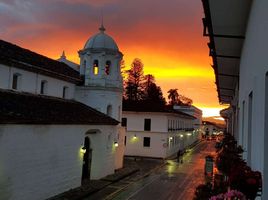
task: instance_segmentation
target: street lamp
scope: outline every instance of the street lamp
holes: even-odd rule
[[[118,142],[114,142],[114,146],[117,147],[118,147]]]
[[[84,145],[80,150],[81,153],[86,153],[86,147]]]

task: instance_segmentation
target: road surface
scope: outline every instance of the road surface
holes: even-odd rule
[[[195,189],[197,185],[204,183],[204,169],[205,157],[209,154],[214,153],[215,149],[214,148],[215,143],[211,141],[203,141],[196,146],[187,153],[183,158],[183,163],[177,163],[176,159],[172,160],[168,160],[166,165],[156,170],[148,176],[141,178],[137,179],[134,175],[116,183],[109,186],[105,189],[87,198],[93,200],[101,199],[126,200],[192,200],[194,195]]]

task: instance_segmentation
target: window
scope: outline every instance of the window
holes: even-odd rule
[[[93,73],[94,75],[98,75],[99,71],[99,65],[98,60],[94,60],[93,67]]]
[[[47,94],[47,81],[44,80],[42,81],[41,82],[40,94]]]
[[[110,71],[111,61],[106,61],[105,70],[106,75],[109,75],[110,73]]]
[[[146,131],[150,131],[151,129],[151,119],[144,119],[144,130]]]
[[[265,82],[265,127],[264,132],[265,130],[264,139],[264,144],[267,144],[268,142],[268,133],[267,135],[268,129],[268,72],[266,73]],[[264,145],[264,154],[266,158],[268,150],[268,145]],[[264,166],[267,166],[268,164],[268,159],[264,159]]]
[[[127,127],[127,118],[122,118],[121,125],[123,127]]]
[[[253,103],[253,93],[252,91],[249,95],[248,100],[248,130],[247,147],[247,161],[250,165],[251,163],[251,157],[252,145],[251,147],[252,139],[252,115],[253,111],[252,113]]]
[[[108,105],[107,108],[107,115],[111,117],[112,115],[112,105]]]
[[[150,147],[150,137],[144,137],[143,144],[144,147]]]
[[[62,98],[68,98],[68,96],[69,88],[66,86],[64,86],[63,89],[63,93]]]
[[[19,86],[21,77],[20,76],[22,75],[15,73],[17,74],[13,74],[12,87],[12,89],[17,90],[19,89]]]

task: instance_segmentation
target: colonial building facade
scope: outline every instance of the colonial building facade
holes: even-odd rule
[[[126,129],[126,138],[125,143],[126,147],[125,151],[125,155],[130,156],[155,157],[153,158],[166,158],[178,152],[178,150],[182,150],[194,142],[198,139],[198,132],[194,128],[194,121],[196,118],[192,116],[172,109],[158,110],[145,108],[143,109],[138,108],[134,109],[123,108],[123,113],[122,124]]]
[[[203,4],[205,13],[205,18],[203,19],[204,27],[204,35],[209,37],[209,41],[210,54],[213,59],[213,67],[215,72],[218,95],[220,103],[230,104],[229,108],[221,112],[222,116],[226,118],[228,123],[227,127],[229,132],[233,134],[244,149],[243,157],[252,169],[262,172],[263,178],[263,190],[260,199],[268,199],[268,162],[267,158],[268,154],[268,88],[268,78],[267,51],[268,41],[267,36],[268,32],[267,13],[268,2],[264,0],[239,0],[235,1],[229,0],[221,0],[217,1],[211,0],[203,0]]]
[[[122,167],[123,163],[125,131],[119,124],[121,116],[122,92],[122,79],[120,69],[120,63],[122,55],[113,39],[104,32],[105,28],[101,26],[99,33],[89,39],[84,47],[79,53],[81,60],[80,66],[67,60],[65,54],[57,61],[43,56],[0,39],[0,148],[0,199],[45,199],[62,192],[80,186],[83,181],[90,179],[98,179],[114,172],[114,170]]]

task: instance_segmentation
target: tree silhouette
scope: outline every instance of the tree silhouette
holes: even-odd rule
[[[178,89],[170,89],[168,92],[169,105],[184,105],[188,106],[192,105],[193,102],[192,99],[189,98],[185,96],[178,93]]]
[[[128,100],[137,101],[142,99],[144,92],[143,85],[144,81],[143,68],[143,64],[141,60],[137,58],[135,58],[131,65],[131,67],[127,72],[127,79],[125,85],[125,99]]]
[[[192,99],[189,98],[185,96],[181,95],[179,95],[179,100],[183,105],[187,105],[188,106],[192,105],[193,102]]]
[[[154,104],[165,105],[166,103],[166,101],[164,97],[162,92],[161,87],[160,87],[156,85],[154,76],[150,74],[146,75],[145,76],[144,91],[144,95],[143,99],[149,101],[156,103]]]
[[[135,58],[132,63],[130,69],[125,71],[126,77],[125,81],[124,82],[124,91],[123,98],[126,106],[127,105],[133,105],[134,102],[135,105],[142,104],[147,105],[151,105],[155,107],[159,106],[163,106],[167,103],[163,95],[162,91],[160,87],[156,85],[154,76],[152,74],[144,75],[143,70],[143,64],[141,60],[137,58]]]
[[[178,93],[178,89],[170,89],[168,92],[168,94],[169,104],[172,105],[178,104],[178,100],[179,94]]]

